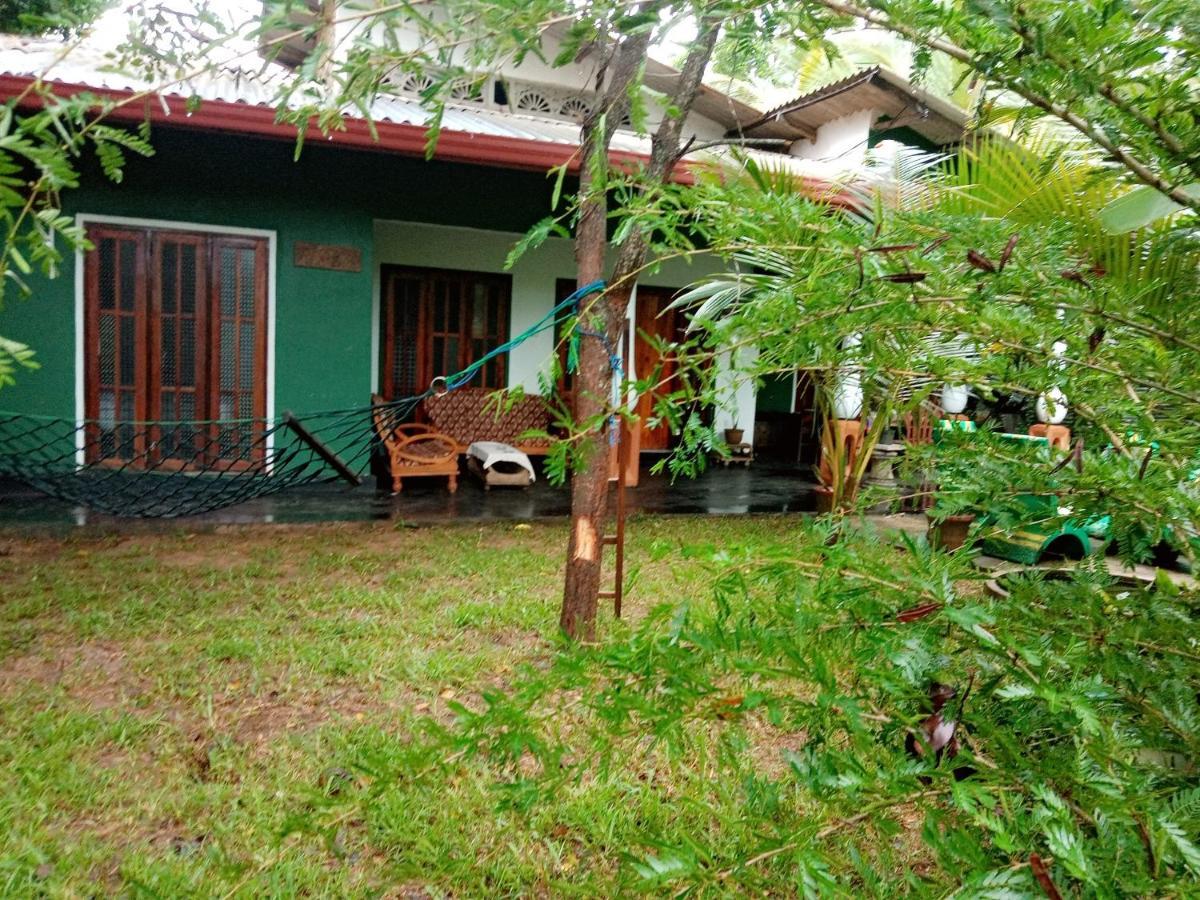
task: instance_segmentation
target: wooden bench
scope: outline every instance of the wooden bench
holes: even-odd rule
[[[471,443],[478,441],[494,441],[510,445],[530,456],[543,455],[549,452],[551,441],[548,437],[534,438],[524,437],[530,432],[547,433],[551,423],[550,412],[541,396],[535,395],[522,396],[505,409],[505,398],[497,398],[494,391],[482,388],[463,387],[438,396],[432,396],[423,401],[424,416],[435,431],[452,439],[463,453]],[[498,417],[498,401],[503,411]]]

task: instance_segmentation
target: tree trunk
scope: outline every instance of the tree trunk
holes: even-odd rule
[[[607,467],[597,464],[604,450],[603,431],[588,426],[608,408],[613,376],[608,355],[601,341],[587,334],[579,342],[579,366],[575,381],[573,419],[589,428],[583,436],[580,451],[585,463],[574,472],[571,483],[571,524],[560,620],[561,630],[574,639],[593,640],[601,574],[602,550],[601,531],[607,507]],[[581,208],[575,243],[578,288],[604,278],[605,268],[607,202],[603,189],[594,190],[589,166],[581,168]],[[611,314],[607,295],[599,294],[585,300],[581,308],[580,322],[589,332],[609,335]],[[588,147],[601,137],[598,122],[584,127],[584,147]]]
[[[571,523],[560,626],[570,638],[594,640],[603,557],[603,527],[607,510],[608,480],[607,430],[599,424],[612,406],[613,370],[610,356],[619,353],[626,323],[625,314],[636,278],[647,257],[647,243],[641,232],[635,230],[622,245],[608,289],[596,301],[584,304],[581,324],[591,333],[581,338],[576,383],[574,419],[586,429],[579,449],[584,463],[573,475]],[[604,186],[595,184],[595,167],[607,164],[608,152],[615,126],[627,106],[629,89],[649,51],[649,33],[645,31],[624,41],[617,49],[612,74],[599,109],[605,111],[603,123],[595,110],[583,124],[581,146],[580,211],[575,244],[577,284],[581,287],[603,277],[607,244],[607,198]],[[646,185],[661,184],[671,173],[679,155],[683,122],[693,103],[717,37],[720,21],[709,16],[701,20],[699,32],[690,49],[670,104],[680,113],[665,116],[654,135],[651,158],[643,177]]]
[[[559,627],[572,639],[594,640],[603,553],[602,536],[607,507],[608,486],[606,432],[596,425],[611,405],[613,374],[608,347],[620,347],[628,290],[623,301],[610,291],[585,299],[581,307],[581,323],[591,334],[582,336],[579,345],[579,369],[575,378],[574,420],[585,428],[578,450],[584,462],[572,475],[571,524]],[[578,288],[605,277],[608,209],[605,176],[609,144],[628,105],[629,89],[648,53],[650,34],[645,31],[625,39],[614,49],[610,63],[597,74],[602,99],[585,119],[581,132],[580,199],[575,248]],[[643,12],[653,7],[652,1],[641,5]],[[608,344],[598,338],[593,335],[605,334]]]
[[[617,289],[600,296],[591,306],[583,323],[589,332],[605,334],[605,342],[589,334],[580,344],[574,418],[586,428],[579,449],[583,462],[573,476],[571,486],[572,516],[560,627],[571,637],[589,641],[594,638],[602,569],[603,547],[602,539],[607,510],[608,486],[608,430],[598,424],[611,409],[614,374],[608,347],[619,348],[623,336],[626,308],[631,290]],[[585,270],[581,267],[580,284],[591,283],[582,274]]]

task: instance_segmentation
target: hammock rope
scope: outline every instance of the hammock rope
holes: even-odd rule
[[[0,411],[0,476],[15,479],[51,496],[115,516],[171,518],[201,514],[266,496],[300,485],[341,479],[356,483],[367,473],[379,443],[374,420],[378,416],[387,427],[406,421],[426,398],[467,385],[490,360],[509,352],[537,334],[555,326],[563,312],[577,308],[584,297],[604,290],[605,282],[596,280],[572,293],[531,326],[452,375],[440,377],[423,393],[379,405],[297,414],[286,412],[272,419],[239,419],[200,421],[114,421],[82,420]],[[577,341],[577,325],[569,340]]]

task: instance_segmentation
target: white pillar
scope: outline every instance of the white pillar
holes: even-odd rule
[[[714,419],[714,426],[719,435],[725,429],[737,427],[745,432],[744,443],[753,444],[756,409],[756,394],[754,380],[748,373],[758,357],[757,347],[744,346],[732,351],[727,350],[718,353],[715,363],[717,367],[716,386],[717,402]]]
[[[861,417],[863,402],[863,392],[860,367],[843,365],[838,367],[835,377],[833,397],[834,419],[853,420]],[[861,345],[862,337],[860,333],[852,333],[843,340],[842,345],[844,350],[852,351]]]
[[[969,398],[969,392],[965,385],[946,383],[942,387],[940,404],[943,412],[948,415],[957,415],[962,413],[966,408]]]

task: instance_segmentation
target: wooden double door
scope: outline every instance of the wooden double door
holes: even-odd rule
[[[682,342],[686,335],[687,322],[683,312],[669,306],[680,291],[674,289],[638,285],[637,289],[635,315],[634,363],[636,376],[639,382],[657,371],[658,377],[655,388],[639,395],[635,411],[643,423],[648,421],[659,399],[679,389],[678,360],[672,355],[662,356],[658,342],[669,343]],[[651,428],[643,426],[641,437],[641,450],[646,451],[667,451],[672,445],[673,439],[668,425],[663,423]]]
[[[385,266],[381,272],[380,392],[390,401],[416,396],[428,389],[435,378],[456,374],[508,339],[511,299],[511,280],[507,275],[427,268]],[[487,362],[472,378],[470,385],[492,389],[507,387],[507,358],[502,354]]]
[[[656,389],[639,395],[634,411],[644,423],[649,420],[658,398],[678,389],[677,361],[670,357],[663,360],[657,342],[678,342],[685,337],[686,319],[680,311],[670,308],[670,303],[679,293],[677,289],[639,286],[635,307],[633,353],[635,374],[640,381],[658,370],[660,381]],[[665,451],[671,448],[672,438],[668,424],[661,424],[653,428],[643,427],[641,434],[641,451]],[[567,336],[560,328],[555,334],[561,371],[558,389],[562,395],[569,397],[574,388],[574,377],[568,370]],[[556,302],[560,303],[576,289],[576,283],[568,279],[559,279],[556,285]],[[568,317],[564,315],[560,325],[566,322]]]
[[[236,467],[251,464],[263,455],[259,442],[266,405],[268,246],[266,238],[156,228],[95,224],[86,229],[92,246],[84,263],[84,385],[89,460],[191,467]],[[216,427],[210,420],[244,420],[244,424]]]

